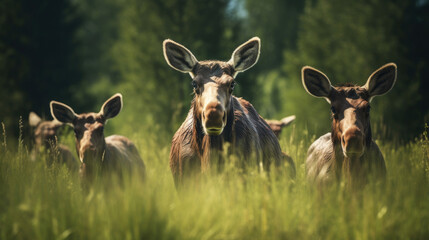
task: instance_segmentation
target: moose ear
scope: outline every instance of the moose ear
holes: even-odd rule
[[[50,104],[50,108],[52,117],[56,120],[60,122],[67,123],[72,123],[76,117],[76,115],[72,108],[68,106],[65,104],[55,101],[51,101]]]
[[[101,108],[100,113],[100,114],[104,116],[106,120],[110,118],[112,118],[118,115],[120,112],[122,108],[123,104],[122,95],[119,93],[118,93],[114,95],[105,102]]]
[[[373,97],[385,94],[386,93],[392,89],[396,81],[397,75],[397,67],[395,63],[389,63],[374,71],[376,72],[372,73],[367,82],[363,87],[367,90],[370,96],[370,101],[371,101]]]
[[[291,115],[291,116],[286,117],[280,120],[282,124],[282,126],[286,127],[287,126],[291,124],[296,118],[296,116],[295,115]]]
[[[330,93],[333,88],[328,78],[325,74],[318,70],[314,68],[307,66],[306,66],[302,68],[302,82],[305,89],[310,95],[317,97],[321,97],[325,98],[330,104],[330,101],[328,97]]]
[[[236,72],[236,73],[245,71],[250,68],[257,63],[260,53],[261,43],[260,38],[256,37],[254,37],[249,40],[241,45],[237,48],[235,50],[233,53],[231,58],[228,63],[233,66],[233,67]]]
[[[37,127],[40,123],[42,120],[36,113],[32,112],[30,112],[29,115],[29,125],[32,127]]]
[[[166,62],[174,69],[184,73],[191,73],[193,68],[199,62],[192,53],[192,52],[182,45],[173,41],[169,39],[165,39],[163,43],[163,51]]]

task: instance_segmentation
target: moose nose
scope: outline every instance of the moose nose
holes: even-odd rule
[[[206,105],[203,111],[203,124],[208,135],[220,135],[222,131],[226,121],[226,115],[224,109],[220,103],[221,102],[210,102],[210,103]]]
[[[359,128],[355,127],[350,127],[343,133],[342,138],[342,147],[343,151],[347,158],[348,157],[355,156],[359,157],[363,154],[364,148],[364,137],[362,132]]]
[[[96,152],[96,149],[94,145],[91,141],[88,141],[81,145],[80,149],[79,150],[79,156],[81,161],[84,162],[84,158],[85,159],[95,156]]]

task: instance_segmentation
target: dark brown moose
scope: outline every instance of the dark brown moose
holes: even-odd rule
[[[233,96],[234,88],[236,84],[235,79],[238,73],[250,68],[258,61],[260,50],[260,38],[254,37],[237,48],[228,62],[220,61],[198,61],[194,55],[185,47],[171,40],[164,40],[163,45],[164,56],[167,62],[172,68],[181,72],[191,74],[194,97],[187,117],[173,137],[170,155],[170,166],[176,185],[182,181],[183,177],[189,175],[192,171],[203,172],[209,169],[211,163],[224,161],[219,153],[225,150],[243,160],[243,164],[253,163],[261,168],[268,170],[270,163],[281,165],[284,157],[282,153],[277,139],[267,124],[259,115],[252,105],[244,99]],[[289,161],[290,167],[294,169],[293,161]]]
[[[75,133],[76,147],[77,153],[81,162],[80,172],[82,177],[87,180],[91,180],[99,171],[104,172],[115,172],[120,175],[123,171],[132,171],[135,167],[144,176],[144,164],[135,146],[130,140],[125,137],[117,135],[113,135],[106,138],[104,136],[104,127],[108,119],[112,118],[119,114],[122,108],[123,103],[121,94],[116,94],[105,102],[98,113],[91,112],[91,113],[76,114],[71,107],[59,102],[53,101],[50,104],[52,116],[58,121],[72,125]]]
[[[280,120],[265,120],[272,130],[276,136],[278,138],[283,128],[289,126],[295,119],[296,118],[295,115],[293,115],[284,118]]]
[[[31,160],[36,160],[36,159],[40,152],[46,154],[47,158],[47,164],[50,165],[54,162],[64,164],[71,170],[78,170],[78,162],[68,147],[62,144],[58,144],[57,131],[64,125],[60,122],[55,120],[51,121],[43,120],[34,112],[30,112],[29,117],[29,124],[33,129],[34,146],[31,155]]]
[[[308,93],[316,97],[322,97],[326,99],[331,106],[332,118],[332,131],[322,136],[313,143],[309,148],[306,163],[306,171],[308,180],[320,186],[333,181],[337,181],[343,178],[348,188],[354,189],[362,187],[368,180],[369,176],[383,179],[386,174],[386,168],[383,156],[377,145],[372,138],[370,122],[370,102],[376,96],[382,95],[386,93],[393,87],[396,80],[397,66],[393,63],[389,63],[376,70],[369,78],[364,86],[359,86],[351,84],[347,84],[337,87],[333,87],[325,74],[311,67],[304,67],[302,70],[302,81],[305,88]]]

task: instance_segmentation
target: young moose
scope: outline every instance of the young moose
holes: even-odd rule
[[[40,118],[36,113],[30,111],[29,118],[29,122],[30,126],[34,129],[34,147],[32,151],[32,160],[35,160],[38,153],[43,152],[47,153],[47,162],[49,166],[55,161],[64,164],[71,170],[78,170],[78,163],[77,161],[67,146],[57,143],[57,130],[64,125],[60,122],[55,120],[51,121],[45,121]]]
[[[229,152],[239,156],[247,164],[252,158],[256,160],[260,167],[268,168],[272,160],[277,166],[282,163],[283,156],[277,139],[267,124],[258,114],[251,104],[246,100],[233,96],[236,75],[252,67],[258,61],[260,50],[260,39],[255,37],[240,46],[233,52],[232,57],[228,62],[218,61],[198,61],[192,53],[185,47],[171,40],[164,40],[163,45],[164,56],[167,62],[172,68],[181,72],[190,74],[195,95],[187,117],[173,137],[170,155],[170,166],[176,185],[182,181],[183,176],[189,175],[192,170],[204,171],[210,168],[210,163],[216,160],[223,161],[219,156],[219,152],[224,150],[224,143],[231,147]],[[294,169],[292,160],[289,165]]]
[[[278,138],[283,128],[289,126],[295,119],[296,118],[295,115],[293,115],[284,118],[280,120],[266,120],[267,123],[270,127],[276,136]]]
[[[59,102],[53,101],[50,102],[52,116],[57,120],[61,122],[71,124],[74,128],[76,144],[76,150],[81,162],[81,166],[80,171],[83,178],[91,180],[96,172],[115,171],[120,174],[124,170],[130,171],[134,168],[138,168],[144,175],[144,164],[135,146],[130,140],[125,137],[117,135],[113,135],[106,138],[104,136],[104,126],[107,120],[118,115],[122,108],[122,94],[115,94],[103,104],[99,113],[90,113],[76,114],[71,107]]]
[[[348,186],[353,189],[361,187],[367,181],[370,174],[376,177],[384,178],[386,173],[385,163],[382,154],[377,145],[372,139],[369,115],[370,113],[370,102],[376,96],[382,95],[388,92],[393,86],[396,80],[397,66],[393,63],[389,63],[376,70],[369,78],[364,86],[359,86],[348,84],[338,87],[333,87],[326,75],[316,69],[309,67],[302,68],[302,80],[304,87],[308,93],[316,97],[323,97],[331,104],[332,120],[332,132],[322,136],[313,143],[309,148],[306,163],[306,169],[307,177],[310,181],[319,185],[323,185],[334,180],[338,180],[342,177],[344,177]]]

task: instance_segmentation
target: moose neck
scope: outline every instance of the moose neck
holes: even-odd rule
[[[81,174],[85,175],[87,177],[98,173],[102,168],[104,164],[103,164],[106,158],[106,142],[103,134],[103,136],[102,140],[99,146],[97,146],[97,150],[96,150],[95,154],[87,156],[83,161],[81,164]],[[79,153],[79,149],[77,149],[78,155]]]
[[[362,183],[362,178],[361,174],[363,173],[362,168],[366,163],[367,152],[368,152],[372,142],[372,135],[371,128],[369,120],[367,125],[364,130],[365,134],[364,143],[364,153],[359,157],[355,158],[351,158],[344,156],[341,144],[341,139],[338,137],[342,134],[338,134],[339,128],[338,130],[335,118],[332,124],[331,138],[333,149],[334,156],[333,157],[333,168],[336,174],[337,179],[344,178],[348,184],[349,187],[354,188],[360,186]]]
[[[214,161],[214,158],[220,158],[220,154],[224,149],[223,147],[225,142],[233,143],[234,133],[233,124],[234,126],[234,111],[232,102],[231,98],[231,104],[230,108],[227,112],[227,122],[221,134],[217,136],[206,135],[204,132],[200,114],[198,112],[195,99],[192,102],[191,110],[193,111],[192,148],[196,150],[201,160],[202,167],[203,171],[208,169],[210,166],[210,161]]]

